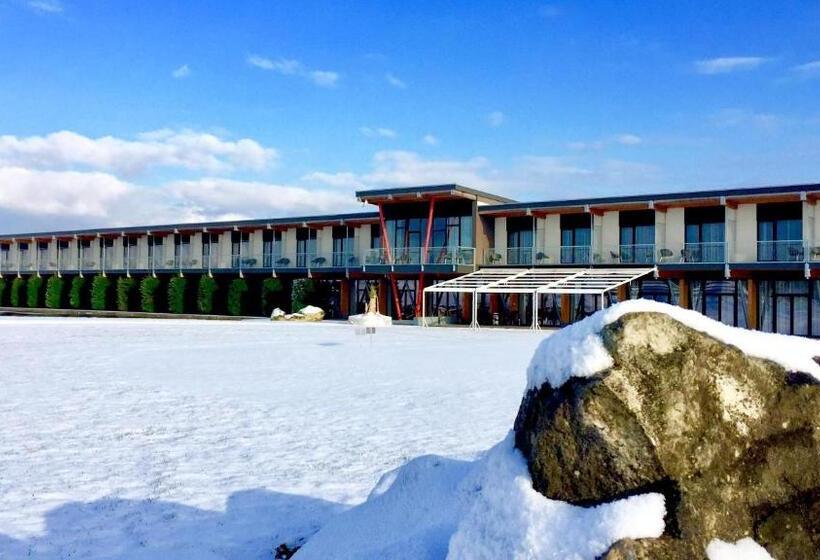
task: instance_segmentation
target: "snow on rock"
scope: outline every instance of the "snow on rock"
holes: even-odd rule
[[[744,538],[733,544],[716,539],[711,541],[706,549],[706,553],[709,560],[774,560],[764,548],[750,538]]]
[[[788,370],[809,373],[820,381],[820,365],[813,359],[820,355],[820,342],[806,338],[759,332],[732,327],[711,319],[695,311],[653,301],[640,299],[622,302],[560,330],[542,342],[533,357],[527,372],[528,388],[537,388],[547,381],[553,388],[561,387],[570,377],[590,377],[612,366],[612,359],[604,346],[599,334],[603,327],[614,322],[627,313],[640,312],[651,312],[664,313],[692,328],[738,348],[750,356],[771,360]]]
[[[361,314],[349,316],[348,321],[352,324],[359,327],[371,327],[375,328],[380,327],[388,327],[392,326],[392,319],[391,317],[376,313],[368,313],[364,314]]]
[[[664,499],[659,493],[637,496],[592,508],[584,508],[545,498],[534,490],[523,458],[513,445],[512,433],[474,463],[431,456],[421,457],[385,476],[365,503],[336,517],[323,527],[296,555],[297,560],[326,559],[435,559],[472,560],[505,558],[518,559],[592,560],[619,539],[657,537],[664,531]]]

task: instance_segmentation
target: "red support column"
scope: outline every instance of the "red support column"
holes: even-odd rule
[[[385,217],[384,219],[383,205],[379,202],[378,207],[381,232],[382,246],[385,251],[388,263],[392,265],[393,264],[391,248],[387,233]],[[402,320],[402,313],[395,275],[391,273],[390,277],[396,311],[397,319]]]
[[[345,278],[340,281],[340,312],[343,317],[349,316],[350,310],[350,283],[351,281]]]

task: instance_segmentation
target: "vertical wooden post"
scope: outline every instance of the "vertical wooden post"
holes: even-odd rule
[[[378,279],[378,291],[379,313],[383,315],[387,315],[387,301],[389,290],[389,286],[386,278],[383,277]]]
[[[617,287],[617,298],[619,302],[626,301],[629,297],[629,284],[624,284]]]
[[[463,295],[462,316],[462,320],[465,322],[471,321],[473,319],[472,315],[473,303],[473,293],[464,293]]]
[[[560,299],[560,319],[562,324],[566,324],[570,323],[571,315],[571,299],[570,294],[561,294]]]
[[[345,278],[340,281],[340,313],[342,317],[347,317],[350,313],[350,280]]]
[[[758,279],[749,278],[747,281],[747,328],[756,330],[759,328],[758,321]]]
[[[689,282],[684,278],[678,279],[679,291],[679,298],[678,305],[683,308],[688,309],[690,306],[689,301],[690,297],[689,288]]]

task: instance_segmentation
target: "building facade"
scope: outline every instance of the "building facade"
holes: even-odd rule
[[[0,273],[4,277],[97,275],[165,278],[181,274],[188,278],[206,275],[219,279],[246,278],[251,285],[271,276],[281,279],[286,294],[295,279],[310,278],[324,287],[329,315],[341,318],[363,310],[369,283],[379,284],[381,310],[399,320],[431,315],[449,322],[471,322],[473,313],[480,324],[527,324],[534,298],[526,294],[465,294],[437,292],[422,300],[422,288],[481,269],[516,270],[578,268],[626,269],[650,268],[653,272],[600,296],[566,293],[537,299],[539,321],[544,324],[567,324],[619,299],[645,297],[691,308],[731,325],[797,335],[820,337],[820,184],[703,191],[520,203],[455,184],[360,191],[355,196],[377,210],[363,213],[223,222],[0,235]],[[250,305],[250,314],[268,311]]]

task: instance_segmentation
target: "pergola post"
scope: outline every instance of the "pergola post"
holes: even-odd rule
[[[477,290],[472,290],[472,310],[471,323],[471,327],[477,330],[480,328],[478,322],[477,317],[478,303]]]
[[[533,303],[533,309],[532,330],[540,330],[538,311],[540,300],[540,295],[537,290],[532,293]]]

